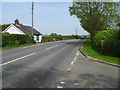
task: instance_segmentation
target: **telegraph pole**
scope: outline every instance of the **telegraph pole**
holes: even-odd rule
[[[32,2],[32,36],[33,34],[33,28],[34,24],[33,26],[34,22],[34,2]]]

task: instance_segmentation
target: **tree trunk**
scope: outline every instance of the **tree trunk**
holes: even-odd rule
[[[92,46],[94,43],[94,38],[95,34],[91,33],[90,36]]]

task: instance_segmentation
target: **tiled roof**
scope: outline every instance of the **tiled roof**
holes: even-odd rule
[[[43,35],[35,29],[30,26],[20,25],[15,25],[14,23],[14,27],[15,26],[20,29],[20,30],[26,34],[32,34],[32,30],[33,30],[33,34],[36,35]]]

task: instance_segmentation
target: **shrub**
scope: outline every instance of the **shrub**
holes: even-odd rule
[[[15,44],[15,46],[25,44],[35,43],[34,39],[32,35],[25,35],[11,34],[3,34],[2,37],[2,47],[10,46],[14,46]]]
[[[46,42],[55,41],[63,40],[74,39],[80,39],[80,36],[79,35],[75,35],[63,36],[59,35],[57,36],[43,36],[42,38],[42,42]]]
[[[102,54],[116,56],[120,56],[120,46],[119,48],[120,44],[120,39],[118,37],[118,31],[114,30],[104,30],[106,31],[101,31],[97,33],[97,34],[94,38],[94,48],[99,52]]]

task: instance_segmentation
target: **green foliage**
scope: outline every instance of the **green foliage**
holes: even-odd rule
[[[2,43],[1,47],[11,46],[15,46],[24,44],[28,44],[35,43],[34,39],[32,35],[25,35],[11,34],[5,34],[1,35],[2,37]]]
[[[118,31],[114,30],[104,30],[106,31],[101,31],[97,33],[97,34],[94,38],[94,48],[99,52],[102,54],[116,56],[120,56],[120,38],[118,38]]]
[[[55,33],[51,33],[50,36],[59,36]]]
[[[81,25],[86,31],[90,33],[91,37],[91,40],[93,43],[94,39],[93,40],[94,37],[97,33],[99,31],[113,28],[116,24],[116,19],[118,19],[118,12],[117,7],[118,9],[118,3],[116,2],[73,2],[73,4],[70,8],[69,6],[69,10],[71,15],[75,15],[79,20],[81,24]]]
[[[0,25],[0,31],[4,31],[10,24],[2,24],[4,25]]]
[[[43,36],[42,38],[42,42],[46,42],[57,41],[62,40],[75,39],[80,39],[80,36],[79,35],[75,35],[63,36],[59,35],[57,36]]]
[[[81,49],[83,53],[91,57],[105,61],[116,64],[120,64],[120,63],[119,60],[120,62],[120,57],[115,57],[107,55],[102,55],[92,48],[91,49],[92,46],[90,42],[89,41],[85,41],[87,42],[83,43],[83,47]]]

